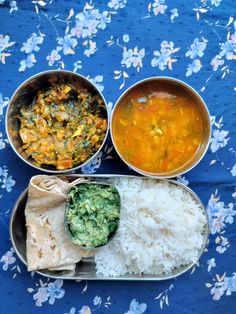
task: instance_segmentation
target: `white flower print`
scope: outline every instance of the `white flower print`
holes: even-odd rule
[[[76,73],[79,69],[82,69],[82,62],[83,61],[79,60],[77,61],[72,65],[74,66],[73,71],[74,72]]]
[[[5,165],[4,167],[0,167],[0,178],[2,176],[3,177],[7,177],[8,175],[8,171]]]
[[[48,60],[48,62],[49,66],[53,66],[55,62],[60,60],[61,58],[62,57],[58,54],[58,50],[57,49],[53,49],[49,55],[48,55],[46,59]]]
[[[106,11],[105,11],[101,13],[98,9],[94,9],[94,8],[87,4],[84,9],[83,12],[78,13],[76,16],[76,23],[75,27],[71,29],[71,35],[79,38],[83,38],[90,37],[95,34],[97,33],[98,29],[102,29],[103,31],[106,27],[106,24],[111,22],[111,15]]]
[[[118,10],[120,8],[124,8],[127,2],[127,0],[111,0],[108,4],[109,7],[113,9]]]
[[[8,140],[7,139],[3,139],[3,135],[1,131],[0,134],[0,150],[5,148],[6,147],[6,143],[8,143]]]
[[[236,292],[236,273],[233,273],[233,276],[229,277],[225,277],[224,281],[226,286],[226,294],[227,296],[231,295],[232,292]]]
[[[42,307],[42,303],[46,302],[48,300],[47,289],[46,287],[39,287],[37,291],[33,296],[33,298],[36,302],[36,306]]]
[[[17,11],[18,10],[17,3],[16,1],[10,1],[10,15],[13,11]]]
[[[221,77],[222,79],[226,76],[225,75],[230,73],[231,72],[227,61],[235,60],[236,58],[236,24],[234,20],[234,33],[229,32],[228,30],[226,41],[219,44],[220,46],[220,52],[212,59],[211,64],[213,67],[213,71],[217,71],[219,67],[223,73]],[[231,24],[233,22],[234,18],[231,16],[229,19],[228,25],[227,26]],[[224,67],[220,66],[224,65]],[[223,64],[227,63],[226,64],[226,65]]]
[[[121,62],[121,64],[126,66],[127,68],[131,67],[132,63],[132,59],[133,53],[132,49],[124,49],[123,54],[123,58]]]
[[[209,273],[210,271],[212,270],[210,269],[216,266],[215,259],[216,258],[212,258],[207,261],[208,268],[207,269]]]
[[[175,285],[171,284],[170,285],[166,290],[162,292],[157,296],[156,295],[155,300],[159,300],[160,308],[163,309],[164,305],[170,306],[169,305],[169,297],[168,295],[170,291],[175,287],[173,286]],[[196,265],[197,267],[197,264]],[[195,267],[194,268],[195,270]]]
[[[222,43],[220,48],[221,50],[219,54],[220,57],[226,56],[224,57],[228,60],[233,60],[235,56],[236,52],[236,35],[234,35],[228,40],[224,43]]]
[[[23,44],[21,51],[27,53],[25,54],[30,54],[35,51],[36,52],[38,52],[40,49],[41,48],[37,45],[41,45],[43,42],[44,38],[41,36],[37,36],[36,32],[35,34],[34,32],[29,39],[25,42]]]
[[[213,196],[212,194],[211,197],[208,202],[207,209],[209,220],[210,230],[213,235],[222,231],[226,225],[226,223],[232,224],[234,220],[233,216],[235,216],[236,214],[236,210],[234,210],[234,206],[231,202],[227,205],[226,205],[222,202],[219,201],[220,199],[217,194],[217,190],[216,192]]]
[[[33,67],[36,62],[35,55],[33,54],[29,54],[31,55],[28,55],[26,59],[21,61],[20,60],[20,64],[19,71],[21,72],[25,71],[28,67],[29,68]]]
[[[147,307],[146,303],[142,303],[138,304],[140,303],[135,299],[133,299],[130,304],[130,308],[129,311],[124,314],[141,314],[145,312],[147,308]]]
[[[12,179],[12,176],[7,176],[9,177],[3,177],[0,182],[2,182],[2,186],[1,186],[4,190],[5,188],[7,192],[11,192],[12,190],[12,188],[15,184],[16,183],[15,180]]]
[[[219,66],[222,66],[224,64],[224,60],[221,60],[221,56],[217,55],[212,59],[211,64],[213,68],[213,71],[217,71]]]
[[[203,38],[202,39],[200,42],[199,38],[195,38],[193,42],[193,44],[191,44],[190,49],[186,52],[185,56],[191,58],[189,59],[193,59],[193,62],[187,66],[187,70],[185,75],[188,77],[189,76],[200,71],[202,67],[202,66],[201,62],[199,58],[203,57],[204,53],[204,51],[206,48],[207,44],[207,40]]]
[[[58,37],[58,45],[59,45],[57,49],[58,50],[60,51],[61,50],[63,51],[64,55],[68,55],[73,54],[75,53],[74,49],[77,45],[77,43],[78,43],[76,38],[72,38],[71,35],[67,34],[69,35],[64,36],[64,38],[60,37],[59,39]]]
[[[35,304],[40,307],[46,302],[49,301],[49,304],[53,305],[56,299],[60,299],[65,295],[65,291],[66,290],[62,289],[63,284],[63,280],[58,279],[52,282],[47,282],[43,283],[43,282],[40,278],[39,283],[41,285],[36,284],[36,290],[32,288],[28,288],[28,292],[30,293],[35,292],[33,295],[33,299],[36,301]]]
[[[153,51],[154,57],[151,61],[152,68],[153,67],[159,67],[160,70],[165,70],[168,65],[168,67],[171,71],[172,69],[172,63],[177,61],[176,59],[172,59],[172,55],[178,51],[179,51],[180,48],[174,48],[174,44],[172,41],[168,42],[169,41],[164,41],[161,43],[161,47],[160,52],[158,51]]]
[[[95,296],[94,300],[93,298],[93,303],[95,306],[100,305],[101,305],[102,301],[101,297],[97,296]]]
[[[159,13],[161,14],[165,14],[167,7],[165,0],[154,0],[153,5],[152,3],[153,11],[154,15],[158,15]]]
[[[224,293],[226,288],[225,285],[225,283],[223,282],[217,282],[213,288],[211,290],[211,295],[213,295],[213,300],[218,301]]]
[[[223,254],[230,246],[229,242],[227,238],[221,235],[219,236],[217,236],[215,240],[215,243],[218,244],[216,248],[216,251],[221,254]]]
[[[189,64],[187,68],[186,76],[188,77],[189,76],[193,74],[191,73],[195,73],[199,72],[202,67],[201,61],[199,59],[195,59],[192,63],[193,64]]]
[[[213,5],[217,7],[218,6],[219,6],[222,0],[211,0],[211,5]]]
[[[212,137],[210,141],[210,148],[213,154],[214,153],[220,148],[222,148],[226,146],[229,140],[228,136],[229,132],[224,130],[213,130],[212,135]]]
[[[9,47],[14,43],[10,43],[10,37],[8,35],[4,36],[1,34],[0,37],[0,52],[4,51],[4,50]]]
[[[8,35],[4,36],[5,35],[0,34],[0,60],[4,65],[5,63],[6,56],[7,57],[11,56],[11,53],[10,53],[8,48],[14,45],[16,43],[14,42],[10,42],[10,37]]]
[[[235,165],[232,167],[231,172],[232,176],[236,176],[236,162]]]
[[[102,12],[100,15],[100,19],[98,27],[99,28],[103,30],[106,28],[106,24],[110,23],[111,21],[111,15],[106,11]]]
[[[124,34],[123,37],[123,41],[126,43],[128,43],[130,39],[128,34]]]
[[[191,57],[189,58],[194,59],[198,57],[202,57],[204,55],[204,51],[206,47],[206,42],[204,41],[199,41],[199,39],[197,38],[195,38],[193,44],[191,45],[191,49],[188,50],[185,55],[187,56],[185,57]]]
[[[14,186],[16,182],[13,179],[11,175],[8,175],[8,168],[7,170],[6,166],[2,166],[4,167],[0,167],[0,181],[1,187],[2,189],[6,189],[7,192],[11,192],[12,191],[12,187]]]
[[[63,285],[63,280],[59,280],[59,279],[53,282],[49,283],[47,289],[47,295],[49,299],[49,304],[53,305],[56,299],[60,299],[64,296],[65,292],[65,290],[61,288]]]
[[[171,10],[171,14],[170,18],[172,22],[173,22],[175,18],[179,16],[177,8],[175,8]]]
[[[233,273],[232,276],[226,276],[226,273],[224,273],[223,276],[220,277],[217,273],[216,278],[217,279],[213,279],[215,283],[213,284],[208,283],[205,285],[209,288],[211,288],[210,292],[213,297],[213,300],[216,301],[220,300],[220,299],[224,294],[227,296],[229,296],[233,293],[231,292],[236,292],[236,273]]]
[[[177,176],[177,181],[182,183],[187,186],[189,183],[189,182],[186,178],[185,176]]]
[[[126,68],[130,68],[131,66],[135,67],[139,72],[139,69],[143,66],[142,61],[145,55],[145,50],[144,48],[139,50],[138,47],[136,47],[132,50],[133,49],[128,49],[125,47],[124,46],[123,54],[123,58],[121,62],[121,65],[125,66]]]
[[[10,11],[10,15],[13,11],[17,11],[18,10],[17,3],[16,1],[10,0],[9,5],[10,9],[9,13]],[[0,4],[4,4],[5,2],[5,0],[0,0]]]
[[[170,59],[168,55],[164,54],[162,54],[158,51],[154,51],[154,53],[153,53],[155,57],[152,59],[151,64],[154,67],[158,66],[160,70],[165,70],[168,63],[169,58]]]
[[[104,85],[102,84],[103,82],[103,77],[102,75],[98,75],[93,78],[89,78],[91,77],[89,75],[88,78],[92,83],[96,85],[96,86],[99,90],[101,93],[104,89]]]
[[[2,269],[5,271],[7,271],[9,266],[10,265],[15,263],[16,259],[13,255],[14,253],[14,249],[12,248],[4,254],[1,258],[0,262],[3,264]]]
[[[94,42],[91,40],[87,41],[84,44],[84,46],[88,46],[89,48],[84,51],[84,54],[88,57],[89,57],[94,54],[97,50],[96,46],[96,42]]]
[[[7,106],[9,102],[9,98],[5,97],[4,98],[1,92],[0,93],[0,116],[3,115],[3,109]]]

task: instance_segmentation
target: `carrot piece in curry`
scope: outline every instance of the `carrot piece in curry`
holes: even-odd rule
[[[20,122],[20,128],[19,132],[22,142],[22,147],[26,154],[34,159],[38,165],[51,165],[60,170],[72,168],[73,166],[81,164],[93,156],[102,144],[106,134],[107,128],[107,116],[104,102],[99,95],[93,95],[84,88],[75,88],[67,84],[61,83],[52,86],[47,89],[38,91],[37,95],[30,105],[22,108],[19,118]]]

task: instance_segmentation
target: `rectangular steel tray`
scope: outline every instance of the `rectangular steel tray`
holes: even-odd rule
[[[205,249],[207,243],[209,231],[208,222],[204,232],[204,243],[196,261],[193,263],[176,268],[170,274],[154,275],[127,275],[113,278],[100,276],[101,275],[96,274],[94,257],[84,258],[77,264],[75,274],[71,276],[68,272],[62,271],[57,271],[41,270],[36,272],[40,275],[56,279],[81,280],[120,280],[125,281],[129,280],[134,281],[159,281],[174,278],[182,274],[195,265],[198,261]],[[10,234],[13,246],[18,256],[23,263],[27,266],[26,257],[26,236],[25,217],[24,212],[27,199],[27,188],[18,198],[12,212],[10,222]],[[183,184],[175,180],[171,180],[148,178],[137,176],[131,176],[111,174],[83,175],[85,174],[71,175],[57,175],[62,179],[73,180],[80,177],[84,177],[103,181],[109,178],[138,178],[145,181],[150,180],[157,182],[163,180],[167,181],[182,187],[186,190],[191,193],[194,198],[199,202],[207,218],[207,213],[205,208],[198,196],[189,188]]]

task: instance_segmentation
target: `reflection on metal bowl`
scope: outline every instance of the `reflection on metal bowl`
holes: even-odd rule
[[[30,166],[46,172],[54,173],[65,172],[81,168],[99,153],[105,142],[108,134],[108,111],[106,102],[103,96],[93,83],[92,83],[86,78],[78,74],[68,71],[54,70],[52,71],[47,71],[36,74],[21,84],[15,92],[12,97],[6,113],[6,128],[7,134],[10,144],[17,155]],[[27,154],[25,149],[22,148],[23,145],[22,138],[19,133],[21,126],[20,116],[22,116],[21,111],[22,107],[26,108],[34,102],[38,91],[42,91],[47,90],[53,86],[57,86],[63,82],[72,93],[75,93],[81,89],[88,92],[94,98],[99,99],[104,115],[104,122],[106,119],[106,130],[105,127],[99,143],[96,147],[93,145],[91,152],[86,154],[81,161],[77,161],[73,162],[71,161],[69,166],[65,164],[63,167],[58,167],[50,163],[51,157],[45,156],[49,153],[45,153],[44,161],[48,157],[48,162],[42,163],[37,162],[36,158],[32,158],[33,154]],[[57,140],[63,143],[64,150],[69,150],[66,137],[69,133],[65,130],[65,138]],[[50,116],[53,121],[55,120],[50,112]],[[50,123],[47,121],[48,117],[45,117],[46,124]],[[55,159],[58,153],[55,149]],[[51,129],[51,126],[48,124],[48,128]],[[51,142],[54,143],[54,136]],[[39,154],[38,150],[34,153]],[[41,138],[44,139],[44,133]],[[49,101],[49,109],[51,105]],[[47,142],[45,146],[49,146]],[[74,151],[72,146],[71,151]],[[72,137],[74,141],[74,135]],[[77,99],[75,94],[75,99]]]
[[[135,84],[126,90],[121,96],[116,103],[112,113],[110,130],[113,144],[120,158],[131,168],[137,172],[144,175],[153,177],[170,178],[184,173],[190,170],[198,164],[205,154],[209,145],[211,134],[211,129],[210,116],[206,105],[198,93],[191,87],[182,81],[168,77],[154,77],[145,79]]]

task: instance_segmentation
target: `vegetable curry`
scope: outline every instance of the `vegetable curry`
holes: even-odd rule
[[[69,85],[61,83],[44,90],[40,90],[33,101],[30,105],[21,109],[19,134],[23,143],[22,147],[26,154],[31,157],[40,165],[47,165],[54,166],[58,170],[67,169],[85,162],[99,149],[105,137],[107,129],[107,117],[105,105],[102,99],[99,95],[93,95],[86,89],[81,87],[76,89]]]
[[[195,102],[185,94],[171,87],[161,86],[155,89],[150,86],[131,95],[118,104],[113,115],[112,131],[115,144],[119,152],[124,159],[133,166],[143,171],[150,173],[158,174],[170,172],[179,168],[191,159],[200,147],[203,140],[203,120]]]
[[[120,199],[119,194],[115,187],[111,186],[96,184],[91,184],[88,183],[84,184],[80,184],[72,188],[68,196],[68,202],[66,212],[66,221],[68,225],[68,230],[72,241],[78,245],[86,247],[95,247],[106,244],[111,236],[112,236],[118,227],[120,214]]]

